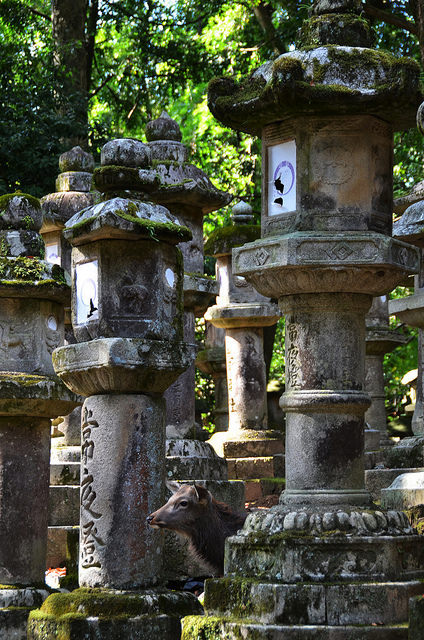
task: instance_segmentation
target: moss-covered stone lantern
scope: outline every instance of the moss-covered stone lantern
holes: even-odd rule
[[[206,632],[250,639],[277,637],[336,637],[341,640],[407,638],[407,630],[399,634],[399,624],[407,622],[408,597],[419,587],[415,580],[423,575],[424,541],[412,531],[404,512],[382,510],[372,503],[364,485],[364,414],[371,401],[364,389],[365,317],[374,296],[384,295],[418,267],[417,249],[391,237],[393,130],[410,126],[421,99],[417,64],[370,48],[369,25],[360,15],[360,0],[316,0],[301,30],[299,48],[263,65],[242,81],[227,78],[211,81],[208,101],[213,114],[227,126],[263,136],[263,202],[261,239],[233,250],[233,273],[244,277],[263,295],[278,299],[285,321],[286,380],[280,404],[286,413],[286,487],[277,506],[266,512],[249,514],[243,530],[226,542],[226,579],[207,583],[205,601],[207,617],[185,620],[183,639],[188,640]]]
[[[0,633],[9,638],[25,636],[26,619],[31,608],[39,606],[48,593],[43,587],[46,562],[50,436],[50,418],[69,412],[78,404],[78,400],[54,374],[51,353],[64,340],[64,303],[69,299],[69,288],[62,269],[43,260],[44,246],[39,232],[42,220],[40,202],[36,199],[21,192],[2,196],[0,202],[0,467]]]
[[[107,176],[106,185],[113,189],[125,178],[129,187],[134,186],[131,199],[112,195],[105,188],[104,201],[80,212],[67,222],[64,233],[72,247],[72,318],[77,343],[61,347],[54,352],[54,368],[67,386],[86,397],[82,412],[79,583],[85,589],[57,597],[51,596],[29,621],[28,638],[45,638],[45,629],[66,639],[95,634],[99,639],[158,636],[178,640],[180,632],[179,618],[187,611],[198,611],[200,606],[192,595],[165,591],[162,570],[162,534],[147,525],[146,516],[163,503],[165,472],[165,405],[162,392],[195,360],[195,345],[183,343],[183,261],[177,243],[190,237],[190,231],[163,207],[149,202],[142,186],[155,180],[145,163],[149,150],[139,141],[113,140],[103,148],[102,158],[106,171],[98,171],[99,183]]]
[[[225,342],[229,415],[228,431],[215,433],[209,441],[219,454],[226,457],[229,464],[230,477],[243,479],[284,475],[283,445],[281,433],[268,430],[266,384],[266,374],[263,341],[264,327],[274,325],[280,317],[278,307],[256,291],[244,278],[233,274],[231,249],[260,237],[260,227],[255,224],[251,206],[244,202],[239,202],[232,208],[232,224],[215,230],[208,240],[206,246],[206,252],[216,258],[216,272],[219,285],[219,294],[216,304],[208,309],[205,318],[217,327],[225,329]]]

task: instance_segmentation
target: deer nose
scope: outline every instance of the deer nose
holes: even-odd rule
[[[153,515],[148,515],[150,516],[147,516],[146,520],[149,525],[151,523],[153,519]]]

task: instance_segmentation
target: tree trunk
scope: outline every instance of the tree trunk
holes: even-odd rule
[[[52,29],[55,46],[55,52],[54,57],[63,89],[63,111],[65,116],[75,122],[75,135],[66,136],[64,143],[70,146],[77,144],[87,148],[88,122],[88,103],[87,99],[88,91],[87,56],[85,33],[87,6],[87,0],[52,0]]]

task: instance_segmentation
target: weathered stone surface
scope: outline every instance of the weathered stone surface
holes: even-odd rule
[[[59,157],[59,168],[61,172],[78,171],[92,172],[94,169],[94,159],[91,153],[85,152],[80,146],[76,146],[66,152],[62,153]]]
[[[99,338],[99,339],[58,348],[52,356],[56,373],[66,385],[77,393],[84,396],[93,394],[110,392],[135,393],[143,391],[161,393],[194,361],[196,346],[174,341],[162,341],[139,338]]]
[[[190,614],[201,613],[201,605],[193,595],[187,592],[155,591],[136,592],[132,591],[94,591],[79,589],[67,594],[54,594],[48,598],[40,609],[30,614],[28,625],[28,640],[47,640],[60,634],[62,640],[78,640],[95,636],[100,640],[117,640],[121,638],[131,638],[135,640],[156,640],[161,637],[171,640],[179,640],[181,633],[180,616]]]
[[[183,620],[183,629],[182,640],[190,640],[201,637],[200,634],[215,638],[226,638],[226,640],[237,640],[241,637],[248,638],[252,637],[256,640],[280,640],[283,636],[285,640],[353,640],[402,640],[408,640],[408,627],[389,626],[379,627],[365,625],[359,628],[354,625],[347,625],[342,627],[325,625],[267,625],[244,621],[234,622],[224,618],[208,617],[201,618],[189,616]]]
[[[67,575],[78,573],[79,532],[79,526],[73,526],[67,527],[61,526],[49,526],[48,531],[48,539],[46,565],[46,569],[53,567],[67,566]]]
[[[185,273],[184,278],[183,290],[184,292],[184,307],[193,311],[196,317],[201,317],[205,312],[212,302],[214,302],[218,291],[217,281],[201,274]]]
[[[382,506],[387,509],[391,509],[406,510],[418,505],[424,504],[424,471],[419,472],[417,471],[413,473],[404,473],[396,477],[390,486],[382,490],[381,494]]]
[[[57,485],[50,485],[48,497],[48,526],[75,526],[79,521],[80,497],[79,481],[77,484]]]
[[[25,415],[50,418],[65,414],[80,404],[80,399],[73,394],[56,376],[42,376],[2,371],[0,375],[0,416],[25,416]]]
[[[423,640],[424,636],[424,599],[422,595],[416,597],[411,599],[409,605],[409,640]]]
[[[395,446],[385,451],[385,465],[391,468],[403,468],[416,467],[414,468],[424,467],[424,435],[420,435],[416,437],[404,438]]]
[[[390,122],[397,128],[402,129],[412,125],[416,110],[421,101],[421,95],[418,86],[418,67],[414,61],[408,58],[400,59],[386,52],[351,46],[319,46],[308,50],[297,50],[281,55],[275,60],[267,62],[238,83],[232,78],[217,78],[209,84],[208,105],[214,116],[228,127],[258,135],[267,124],[295,117],[317,115],[369,114]]]
[[[234,458],[227,457],[228,471],[228,475],[233,479],[271,478],[276,477],[284,477],[285,467],[284,455],[280,453],[273,456],[264,457],[256,453],[247,459],[242,457]]]
[[[49,595],[48,591],[42,589],[26,588],[14,588],[10,589],[0,589],[0,637],[4,640],[26,640],[26,636],[27,621],[30,611],[35,607],[40,606],[45,599]]]
[[[42,222],[42,214],[39,200],[29,195],[18,192],[17,193],[4,195],[0,197],[0,229],[6,230],[11,229],[25,229],[37,231],[41,228]]]
[[[115,395],[93,395],[84,402],[82,422],[82,456],[79,585],[88,587],[137,588],[158,584],[160,580],[162,557],[162,544],[160,534],[152,528],[146,526],[146,518],[163,499],[164,450],[163,429],[163,401],[143,395]]]
[[[172,141],[181,142],[182,136],[180,128],[177,122],[171,118],[166,111],[162,111],[160,117],[148,122],[145,129],[146,138],[148,142],[161,140],[166,141]]]
[[[0,584],[19,584],[29,585],[44,582],[45,561],[47,537],[47,509],[49,478],[49,428],[50,422],[49,418],[24,417],[25,409],[18,421],[13,417],[0,417],[0,448],[1,452],[0,467]]]
[[[424,202],[421,198],[420,200],[408,207],[401,217],[393,224],[393,235],[404,241],[410,242],[415,245],[420,247],[424,246],[424,236],[423,232],[424,222]],[[418,197],[417,191],[414,197]]]
[[[318,234],[297,233],[263,239],[240,248],[233,250],[234,273],[245,277],[265,296],[285,296],[298,291],[300,285],[305,293],[314,293],[334,291],[357,293],[366,290],[372,296],[382,295],[408,274],[418,272],[418,250],[411,246],[380,234],[349,234],[349,238],[342,234],[320,235]],[[329,266],[329,253],[331,257],[331,263],[337,270]],[[390,305],[389,312],[393,313]]]
[[[29,256],[42,258],[44,255],[44,244],[42,239],[38,232],[27,230],[14,230],[10,231],[0,230],[0,252],[3,257],[7,256],[14,257],[25,257]]]
[[[394,299],[389,301],[389,311],[390,315],[394,315],[403,322],[411,326],[418,327],[422,329],[424,328],[424,316],[423,312],[424,304],[424,291],[419,291],[405,298]]]
[[[400,197],[395,199],[393,204],[393,208],[394,212],[398,215],[402,215],[406,210],[409,207],[413,204],[424,199],[424,181],[420,181],[414,185],[410,192],[405,196]],[[398,220],[394,222],[394,228],[398,221]]]
[[[138,167],[142,168],[147,167],[151,164],[151,153],[148,146],[140,141],[133,139],[125,138],[111,140],[102,147],[101,156],[101,162],[102,166],[111,165],[129,167]]]
[[[89,192],[92,187],[92,181],[93,177],[92,173],[80,171],[68,171],[68,172],[59,174],[56,180],[56,191],[59,192]]]
[[[93,205],[96,198],[96,194],[92,192],[66,191],[68,192],[58,192],[46,195],[40,200],[43,213],[43,225],[47,226],[52,223],[56,223],[63,225],[72,217],[81,210]]]
[[[179,439],[167,439],[166,450],[166,473],[167,479],[181,481],[188,480],[192,481],[196,480],[218,480],[223,481],[227,480],[227,467],[225,459],[219,457],[210,444],[195,440]]]
[[[60,486],[67,485],[79,485],[80,473],[80,464],[76,462],[64,464],[55,464],[51,462],[50,467],[50,485]]]
[[[343,535],[335,536],[323,534],[321,538],[308,537],[288,529],[285,535],[273,534],[269,528],[267,536],[242,533],[232,537],[226,547],[225,571],[227,575],[242,575],[253,576],[257,579],[276,581],[289,584],[304,582],[402,581],[421,579],[423,575],[422,564],[424,545],[422,539],[414,535],[393,537],[370,531],[359,538]]]
[[[232,329],[243,328],[254,331],[256,327],[261,328],[275,324],[281,316],[276,305],[268,302],[242,303],[216,305],[209,307],[205,315],[205,319],[212,323],[218,328]]]
[[[51,358],[54,349],[63,343],[64,339],[63,312],[63,306],[55,302],[41,299],[21,298],[11,298],[3,298],[0,307],[0,327],[2,327],[2,349],[0,353],[0,370],[7,370],[15,372],[26,372],[30,374],[54,374]],[[10,318],[17,319],[9,329]]]
[[[420,581],[397,583],[386,582],[363,584],[300,584],[262,583],[254,580],[238,578],[208,581],[205,586],[208,614],[218,616],[231,616],[254,619],[258,622],[268,624],[296,624],[301,623],[307,625],[380,625],[402,623],[408,618],[408,601],[410,597],[420,592]],[[357,602],[358,607],[352,607],[352,601]],[[227,606],[231,600],[232,606]]]
[[[407,473],[412,473],[424,471],[424,467],[421,466],[417,468],[391,468],[369,469],[365,471],[365,485],[367,490],[371,495],[373,500],[381,500],[381,490],[390,486],[395,479],[402,474]]]

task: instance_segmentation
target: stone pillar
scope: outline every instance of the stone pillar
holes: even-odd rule
[[[383,365],[384,355],[406,342],[406,336],[390,329],[388,311],[388,296],[374,297],[371,308],[366,317],[366,346],[365,369],[365,390],[369,393],[371,400],[371,405],[365,414],[365,420],[372,428],[378,430],[380,434],[380,446],[387,446],[392,444],[387,433],[387,419],[385,405],[385,398]]]
[[[158,179],[150,195],[153,201],[167,207],[192,233],[192,238],[178,244],[184,260],[184,339],[191,344],[195,344],[195,317],[201,317],[216,296],[217,288],[215,280],[204,275],[203,216],[227,204],[230,199],[229,194],[218,190],[202,170],[188,162],[188,147],[181,142],[182,137],[179,125],[164,111],[159,117],[146,125],[146,136]],[[229,503],[236,511],[244,507],[244,487],[240,484],[229,484],[225,460],[217,456],[211,445],[197,439],[199,427],[195,422],[195,367],[194,363],[166,390],[167,418],[166,469],[168,479],[175,481],[201,481],[216,499]],[[169,580],[185,578],[193,565],[185,550],[180,552],[181,544],[175,534],[169,533],[166,538],[173,542],[166,546],[165,565]],[[205,573],[205,568],[197,566],[190,575],[201,575]]]
[[[300,34],[300,48],[272,60],[238,83],[233,79],[217,79],[209,85],[209,104],[215,116],[227,125],[263,136],[263,185],[262,238],[233,250],[233,274],[245,277],[262,295],[277,299],[286,319],[286,389],[280,403],[286,414],[286,487],[276,508],[249,514],[242,532],[226,541],[225,580],[206,583],[205,602],[207,617],[184,620],[183,640],[193,639],[213,628],[216,636],[228,634],[248,640],[261,637],[364,639],[384,640],[407,639],[408,600],[419,588],[419,578],[424,575],[424,539],[414,533],[404,513],[376,508],[364,486],[364,415],[371,402],[364,388],[365,318],[374,297],[384,295],[418,267],[417,249],[391,237],[393,128],[408,127],[420,98],[417,65],[370,48],[370,27],[360,15],[360,0],[315,0]]]
[[[260,233],[259,227],[253,224],[252,208],[241,201],[233,209],[233,226],[218,228],[209,238],[206,247],[208,254],[217,257],[216,270],[220,289],[216,305],[208,309],[205,318],[215,326],[225,330],[225,342],[229,413],[228,431],[215,433],[209,441],[217,452],[228,460],[230,477],[242,479],[254,479],[284,475],[283,443],[281,433],[268,430],[267,413],[266,378],[263,343],[263,327],[275,324],[280,316],[278,308],[262,295],[258,294],[244,278],[232,274],[231,248],[258,237]]]
[[[147,525],[146,516],[164,501],[165,406],[162,393],[194,359],[195,347],[182,341],[182,295],[183,275],[181,255],[175,244],[190,237],[190,231],[163,207],[148,202],[145,193],[155,180],[155,172],[148,168],[152,157],[147,146],[137,140],[113,140],[102,149],[102,168],[96,172],[97,185],[105,191],[105,201],[76,214],[65,226],[65,236],[72,245],[72,322],[77,343],[60,347],[54,354],[55,369],[66,385],[85,397],[82,416],[79,583],[81,587],[92,587],[94,591],[75,591],[66,595],[59,610],[55,606],[55,595],[51,596],[29,622],[28,639],[44,638],[46,626],[53,635],[60,632],[64,638],[75,638],[74,621],[78,629],[78,637],[95,634],[100,640],[113,637],[180,638],[179,618],[187,610],[200,610],[197,601],[191,594],[174,594],[163,589],[162,570],[162,535]],[[138,198],[108,197],[118,187],[138,192]],[[72,619],[77,605],[78,621]]]
[[[65,561],[68,575],[77,571],[75,552],[77,548],[79,517],[79,469],[81,438],[80,434],[81,408],[77,407],[69,416],[64,417],[59,429],[65,436],[52,438],[51,467],[49,501],[49,521],[47,567],[62,566]],[[40,232],[44,240],[47,261],[62,266],[69,274],[71,270],[71,246],[61,233],[66,222],[74,215],[83,209],[94,204],[100,194],[92,190],[92,175],[94,168],[94,157],[77,146],[59,156],[59,168],[61,172],[56,181],[57,191],[42,197],[41,202],[43,222]],[[70,307],[65,307],[65,342],[70,343],[75,342],[70,317]]]
[[[39,233],[42,218],[39,200],[28,195],[18,193],[1,196],[0,201],[0,298],[0,584],[0,628],[9,638],[26,639],[26,621],[30,609],[40,605],[48,593],[40,587],[44,580],[46,558],[50,436],[50,417],[69,411],[77,404],[76,397],[55,377],[51,359],[52,350],[64,340],[64,305],[69,298],[69,287],[65,281],[63,270],[42,260],[43,242]]]
[[[228,391],[226,367],[225,352],[225,330],[221,328],[215,327],[211,322],[205,321],[205,348],[198,352],[196,360],[196,366],[204,373],[211,375],[214,383],[214,388],[215,406],[213,412],[213,419],[216,432],[227,431],[229,422],[228,403]]]

